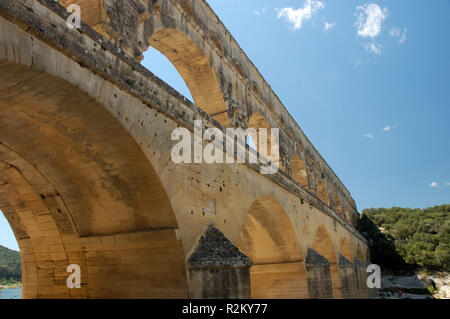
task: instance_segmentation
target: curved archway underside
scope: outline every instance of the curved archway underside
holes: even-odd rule
[[[307,285],[303,262],[303,257],[293,225],[280,203],[270,196],[263,196],[255,201],[248,210],[241,231],[238,246],[241,251],[252,259],[254,264],[251,270],[251,290],[252,298],[307,298]]]
[[[260,112],[256,112],[251,115],[249,120],[248,127],[255,130],[254,136],[250,136],[251,139],[256,148],[259,153],[264,153],[261,147],[261,139],[264,137],[260,135],[260,129],[266,129],[267,134],[266,135],[267,140],[266,147],[266,152],[265,156],[268,160],[273,161],[275,167],[277,167],[282,170],[283,168],[282,163],[279,152],[279,146],[281,145],[275,143],[275,141],[272,141],[272,137],[271,126],[267,119]],[[274,150],[278,151],[278,155],[271,152]]]
[[[155,171],[140,148],[126,130],[105,109],[86,94],[58,78],[12,63],[0,62],[0,180],[0,207],[9,221],[18,240],[24,264],[24,297],[42,298],[74,297],[65,284],[65,268],[71,263],[79,263],[89,288],[77,291],[77,297],[162,297],[185,297],[187,293],[183,248],[175,233],[177,223],[168,198]],[[155,269],[161,272],[155,277]]]
[[[178,30],[168,28],[164,28],[154,33],[149,40],[150,45],[159,51],[170,60],[186,83],[196,104],[201,108],[209,115],[216,119],[220,123],[226,127],[230,126],[227,112],[227,108],[218,79],[208,60],[194,42],[187,36]]]
[[[305,162],[301,159],[299,155],[295,155],[291,163],[292,177],[305,188],[309,189],[309,182],[308,175]]]
[[[353,260],[351,249],[348,241],[345,237],[342,241],[342,244],[341,253],[348,261],[352,262]]]
[[[321,201],[327,205],[328,206],[330,206],[330,200],[329,195],[326,184],[321,180],[320,179],[317,183],[317,195]]]

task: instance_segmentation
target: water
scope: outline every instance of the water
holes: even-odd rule
[[[0,299],[21,299],[22,292],[22,288],[20,287],[18,288],[4,289],[0,289]]]

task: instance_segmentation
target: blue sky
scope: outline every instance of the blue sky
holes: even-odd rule
[[[311,141],[350,191],[360,210],[371,207],[427,207],[450,202],[450,0],[377,0],[371,1],[347,0],[210,0],[208,2],[277,94]],[[183,81],[167,60],[154,50],[146,52],[143,64],[187,97],[192,99]],[[17,245],[5,220],[0,214],[0,244],[17,249]]]

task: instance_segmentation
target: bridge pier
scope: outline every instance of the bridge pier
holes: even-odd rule
[[[309,298],[314,299],[329,299],[333,298],[332,282],[331,277],[330,266],[330,262],[323,256],[318,253],[312,248],[308,248],[308,251],[305,260],[305,267],[307,272],[308,288],[309,294]]]
[[[266,264],[254,265],[251,269],[251,288],[252,298],[257,299],[275,299],[279,298],[284,299],[304,299],[308,298],[308,284],[304,264],[303,262],[286,262],[288,263]]]
[[[355,274],[353,264],[346,258],[342,255],[339,255],[339,272],[341,280],[341,297],[344,299],[352,299],[357,297],[357,290]]]
[[[365,299],[369,298],[369,290],[366,282],[367,278],[366,267],[364,263],[359,259],[355,257],[354,264],[354,269],[356,281],[356,294],[355,298],[360,299]]]
[[[251,260],[243,254],[212,224],[210,224],[200,239],[195,250],[191,255],[188,260],[189,292],[189,298],[196,299],[247,299],[251,297],[250,288],[250,268],[252,264]]]

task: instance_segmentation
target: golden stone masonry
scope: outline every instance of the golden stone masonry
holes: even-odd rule
[[[368,298],[366,266],[369,261],[367,243],[355,228],[358,213],[351,195],[304,134],[267,83],[219,19],[204,0],[62,0],[0,0],[0,208],[9,222],[19,243],[22,258],[23,298]],[[257,163],[236,164],[175,164],[171,159],[171,132],[180,126],[194,131],[194,120],[202,120],[205,127],[232,128],[279,128],[279,171],[271,175],[261,174]],[[187,84],[195,101],[195,106],[138,63],[149,46],[159,50],[173,63]],[[81,289],[68,289],[66,268],[72,264],[80,265]],[[67,28],[67,7],[75,3],[81,7],[81,28]]]

